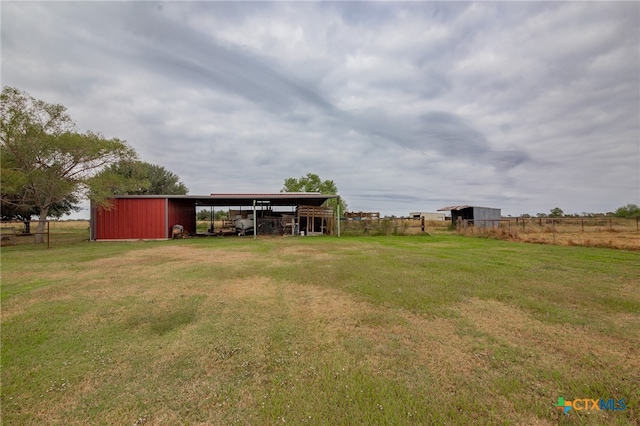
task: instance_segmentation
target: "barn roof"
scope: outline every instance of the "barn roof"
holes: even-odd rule
[[[468,208],[479,208],[488,209],[501,210],[497,208],[479,206],[463,205],[457,205],[455,206],[450,206],[439,209],[436,211],[455,211],[462,210]]]
[[[322,205],[326,200],[338,198],[338,195],[328,194],[323,194],[312,192],[294,192],[290,193],[219,193],[207,195],[123,195],[113,197],[118,198],[155,199],[159,198],[189,200],[195,201],[195,204],[199,206],[251,206],[255,203],[260,205],[283,206],[305,205],[318,206]]]

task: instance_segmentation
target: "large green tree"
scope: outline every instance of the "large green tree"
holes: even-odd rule
[[[632,218],[636,218],[640,217],[640,206],[633,204],[627,204],[627,205],[620,207],[614,212],[615,216],[619,217]]]
[[[289,178],[285,179],[283,188],[279,192],[318,192],[322,194],[338,195],[338,189],[333,180],[322,180],[317,174],[311,173],[307,173],[306,175],[299,178]],[[339,200],[340,212],[341,215],[347,211],[347,204],[341,196]],[[339,202],[335,199],[331,199],[327,201],[327,206],[332,207],[336,211]]]
[[[36,213],[42,222],[59,208],[71,208],[85,194],[91,194],[96,205],[107,205],[109,195],[101,189],[110,185],[104,177],[98,177],[99,172],[112,163],[136,158],[135,152],[126,142],[115,138],[109,140],[98,133],[89,131],[84,133],[79,132],[64,106],[39,100],[16,88],[4,87],[0,98],[0,151],[3,200],[15,206],[28,214],[29,210]],[[39,222],[35,242],[42,242],[45,223]]]
[[[112,189],[112,194],[127,195],[184,195],[188,193],[188,189],[185,184],[181,182],[179,176],[161,166],[139,161],[123,161],[111,165],[105,169],[104,174],[112,174],[109,178],[113,181],[119,180],[118,184]]]

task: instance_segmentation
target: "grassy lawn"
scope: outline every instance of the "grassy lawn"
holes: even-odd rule
[[[17,246],[2,247],[1,403],[3,424],[249,424],[349,424],[417,424],[640,425],[640,255],[636,252],[596,248],[537,245],[445,235],[434,236],[258,239],[218,238],[154,242],[112,243],[71,242],[46,250]],[[627,409],[622,411],[572,410],[566,415],[554,407],[559,399],[626,399]]]

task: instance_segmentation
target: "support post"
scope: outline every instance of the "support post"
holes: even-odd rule
[[[256,207],[256,201],[254,198],[253,203],[253,227],[254,239],[258,238],[257,237],[257,226]]]
[[[337,214],[337,236],[340,237],[340,226],[341,222],[340,217],[340,197],[338,197],[337,210],[336,208]]]

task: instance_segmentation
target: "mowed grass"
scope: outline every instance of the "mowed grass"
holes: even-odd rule
[[[109,243],[77,242],[47,250],[6,247],[2,249],[2,424],[33,424],[289,424],[300,425],[411,424],[640,425],[640,256],[635,252],[595,248],[537,245],[445,235],[433,236],[340,238],[324,237],[258,239],[214,238],[159,242]],[[559,399],[626,399],[625,411],[571,411],[566,416],[553,406]]]

